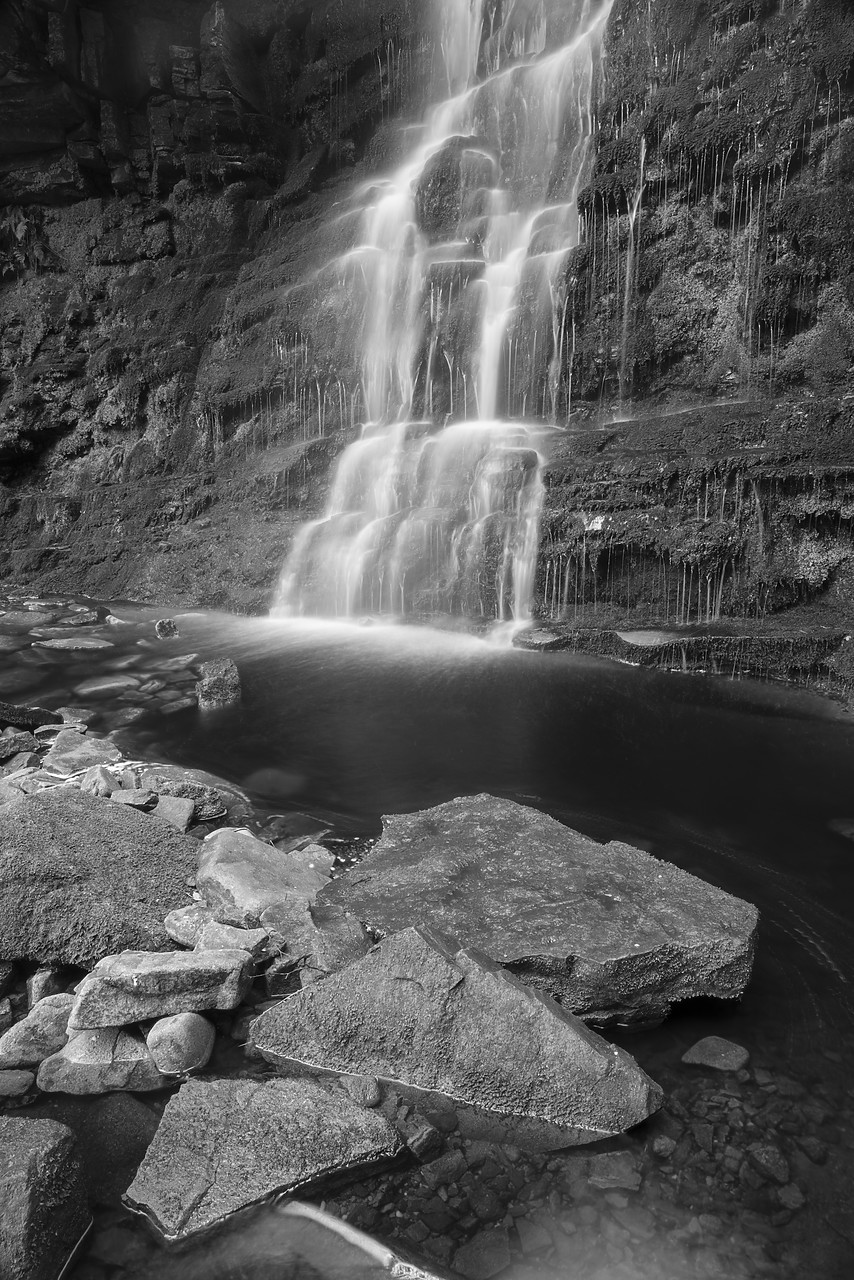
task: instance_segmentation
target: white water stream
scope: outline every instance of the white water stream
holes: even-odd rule
[[[341,616],[446,612],[506,620],[528,617],[534,581],[543,491],[538,443],[544,425],[556,419],[565,339],[567,257],[579,240],[578,195],[589,172],[596,72],[610,0],[435,0],[442,100],[431,109],[400,169],[365,189],[358,245],[332,264],[353,305],[353,330],[367,419],[360,438],[340,457],[324,516],[302,528],[283,571],[277,604],[279,612]]]

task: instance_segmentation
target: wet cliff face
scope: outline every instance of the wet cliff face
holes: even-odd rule
[[[330,461],[351,436],[346,359],[336,337],[337,299],[312,285],[311,267],[327,253],[348,190],[394,153],[393,117],[421,103],[434,56],[426,7],[407,0],[169,0],[10,0],[0,18],[0,487],[6,580],[262,609],[296,524],[320,508]],[[552,444],[538,588],[540,614],[596,624],[758,617],[805,603],[836,622],[851,610],[854,498],[854,201],[854,13],[844,0],[617,0],[609,24],[597,122],[595,169],[581,199],[586,235],[567,266],[560,422],[571,424]]]

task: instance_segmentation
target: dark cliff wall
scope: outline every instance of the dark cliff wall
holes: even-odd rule
[[[392,117],[419,105],[433,55],[425,6],[406,0],[7,0],[0,17],[0,577],[7,580],[248,608],[263,608],[295,523],[319,509],[331,460],[350,436],[347,391],[333,354],[305,350],[300,323],[308,306],[315,329],[334,335],[335,297],[298,284],[328,247],[334,205],[389,152]],[[854,198],[854,8],[839,0],[617,0],[609,25],[594,174],[582,198],[587,237],[568,265],[563,407],[573,427],[555,443],[549,474],[537,607],[546,616],[601,623],[755,617],[805,604],[837,619],[851,610],[854,497]]]
[[[726,615],[751,619],[818,599],[833,612],[850,615],[854,577],[854,118],[854,7],[846,0],[659,0],[617,0],[609,22],[595,171],[582,200],[587,222],[585,243],[573,256],[567,283],[574,339],[564,364],[572,373],[581,433],[560,443],[551,473],[541,581],[542,609],[548,617],[567,611],[576,620],[706,622]],[[614,427],[585,432],[584,408],[616,405]]]
[[[330,206],[386,122],[404,107],[417,105],[432,53],[422,30],[424,9],[406,0],[9,0],[0,9],[0,205],[0,578],[89,590],[262,607],[296,520],[321,500],[323,479],[340,441],[304,441],[313,388],[299,388],[290,409],[291,371],[276,344],[289,286],[307,270]]]

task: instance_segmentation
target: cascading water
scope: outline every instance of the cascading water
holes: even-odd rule
[[[539,438],[560,412],[561,369],[567,340],[565,283],[568,253],[579,243],[578,194],[587,176],[593,130],[592,101],[602,36],[612,0],[436,0],[440,90],[448,95],[432,109],[398,172],[364,190],[358,244],[319,275],[347,299],[346,326],[353,335],[367,420],[361,435],[340,457],[325,515],[302,528],[282,573],[277,611],[341,616],[450,612],[521,621],[530,613],[543,491]]]

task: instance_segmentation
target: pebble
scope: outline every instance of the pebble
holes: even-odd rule
[[[129,790],[120,789],[112,791],[110,798],[113,802],[139,809],[146,809],[153,808],[156,802],[156,797],[154,792],[139,789]]]
[[[81,697],[106,698],[123,692],[130,689],[137,689],[141,681],[136,677],[125,675],[114,675],[88,679],[75,686],[75,693]]]
[[[777,1147],[767,1143],[755,1143],[748,1146],[746,1153],[749,1160],[758,1173],[768,1180],[784,1185],[790,1181],[790,1172],[787,1160]]]
[[[601,1189],[618,1188],[637,1191],[641,1182],[641,1175],[634,1158],[628,1150],[598,1154],[590,1158],[588,1169],[588,1178],[591,1184]]]

